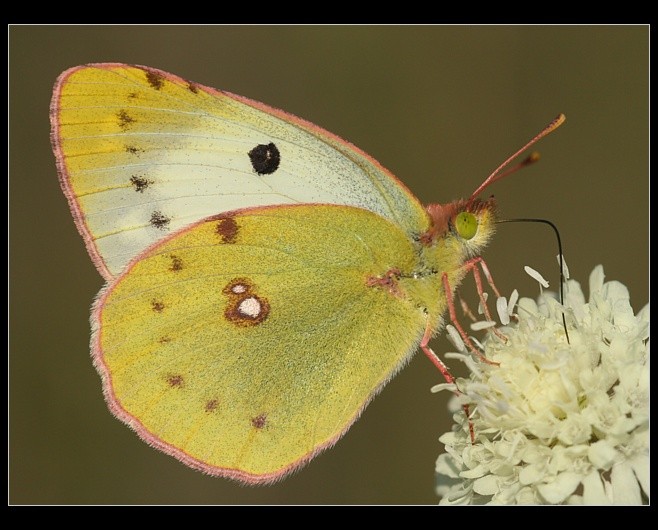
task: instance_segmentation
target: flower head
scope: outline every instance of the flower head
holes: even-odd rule
[[[482,363],[463,353],[445,355],[463,360],[470,370],[470,377],[457,379],[456,385],[438,385],[435,390],[456,390],[458,394],[453,400],[455,427],[440,438],[447,451],[437,459],[437,493],[442,496],[441,504],[641,504],[649,499],[649,305],[634,316],[627,288],[617,281],[604,283],[603,268],[598,265],[590,275],[589,287],[590,297],[587,303],[578,282],[567,281],[564,306],[551,296],[542,293],[538,301],[522,297],[516,309],[516,322],[500,329],[508,339],[506,343],[492,335],[484,341],[485,356],[500,365]],[[467,421],[461,407],[467,403],[472,416]],[[469,437],[469,420],[475,432],[475,443]],[[568,341],[563,324],[563,312],[568,326]],[[498,303],[499,312],[506,304]]]

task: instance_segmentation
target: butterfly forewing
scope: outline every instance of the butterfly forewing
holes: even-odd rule
[[[51,106],[52,138],[63,187],[93,260],[106,279],[116,276],[129,261],[153,243],[179,229],[208,216],[251,206],[296,203],[326,203],[362,207],[394,222],[410,235],[427,229],[427,217],[420,203],[398,180],[362,151],[320,128],[284,112],[244,98],[199,85],[156,69],[109,63],[73,68],[61,75],[56,85]]]

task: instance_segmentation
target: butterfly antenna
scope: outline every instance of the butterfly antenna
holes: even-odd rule
[[[559,127],[566,120],[566,116],[561,113],[539,133],[528,142],[520,149],[507,159],[491,173],[479,187],[474,191],[469,200],[470,201],[474,200],[483,190],[493,183],[518,170],[539,160],[539,153],[533,153],[518,165],[511,168],[507,172],[499,173],[517,157],[524,152],[538,141]]]
[[[550,226],[553,230],[557,240],[558,248],[558,253],[560,273],[560,290],[559,288],[560,303],[564,306],[564,287],[565,281],[562,245],[559,231],[554,223],[546,219],[528,218],[518,218],[514,219],[502,219],[497,221],[497,223],[524,222],[529,222],[542,223]],[[570,343],[565,314],[566,313],[562,312],[563,325],[567,342],[569,345]]]

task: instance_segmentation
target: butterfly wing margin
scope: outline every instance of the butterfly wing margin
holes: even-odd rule
[[[77,66],[63,73],[56,83],[51,104],[52,141],[62,187],[93,261],[106,280],[115,277],[131,259],[154,242],[187,225],[213,214],[258,205],[296,203],[333,203],[367,208],[409,231],[427,225],[427,215],[418,200],[392,174],[358,148],[310,122],[252,100],[194,83],[156,69],[112,63]],[[266,162],[254,163],[255,155],[263,155]],[[265,149],[272,144],[277,153]]]
[[[217,217],[195,224],[149,249],[98,297],[93,314],[93,357],[103,380],[106,399],[113,413],[137,432],[148,443],[198,470],[251,483],[273,482],[299,467],[343,435],[373,396],[402,367],[416,348],[425,328],[426,315],[417,304],[378,286],[367,285],[370,276],[384,274],[390,262],[412,267],[417,257],[405,234],[393,224],[365,210],[327,205],[297,205],[249,209],[227,217]]]

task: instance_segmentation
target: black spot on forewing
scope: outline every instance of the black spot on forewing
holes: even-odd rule
[[[130,182],[136,192],[140,192],[141,193],[151,185],[155,181],[150,180],[145,177],[141,175],[131,175]]]
[[[278,169],[280,162],[280,153],[275,144],[270,142],[268,145],[260,144],[253,148],[248,154],[254,171],[259,175],[266,175],[274,173]]]
[[[171,220],[171,219],[163,214],[159,211],[154,211],[151,215],[150,221],[149,221],[152,226],[161,230],[166,230]]]
[[[129,145],[125,147],[125,151],[130,154],[137,155],[144,152],[144,150],[140,148],[130,145]]]

